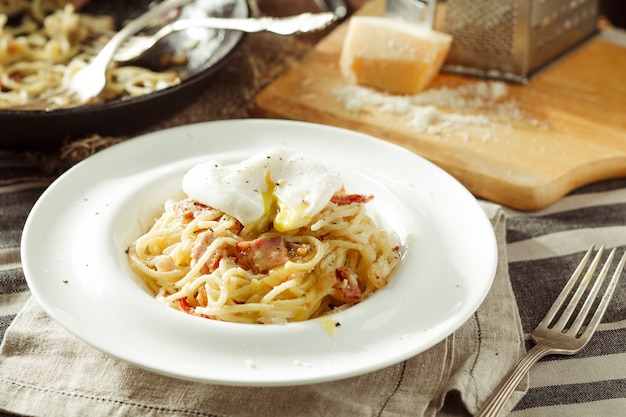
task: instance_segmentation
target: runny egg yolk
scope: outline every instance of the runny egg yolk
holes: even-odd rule
[[[270,170],[266,170],[265,181],[267,186],[266,190],[262,191],[264,211],[264,215],[270,213],[276,200],[274,192],[276,185],[271,179]]]
[[[295,223],[305,222],[306,225],[311,220],[312,216],[307,214],[307,210],[310,204],[303,200],[300,204],[290,205],[283,202],[276,198],[278,210],[274,220],[274,227],[281,232],[294,229],[298,227]]]
[[[264,204],[264,215],[270,213],[276,204],[277,212],[273,222],[274,227],[277,231],[282,232],[294,229],[300,227],[302,222],[311,220],[312,216],[307,214],[307,210],[310,205],[307,201],[303,199],[299,203],[295,201],[284,202],[275,191],[281,185],[272,181],[270,170],[267,170],[265,180],[268,189],[262,192]]]

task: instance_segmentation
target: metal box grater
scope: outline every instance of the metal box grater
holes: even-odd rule
[[[446,71],[521,82],[526,82],[535,73],[597,32],[599,0],[415,0],[395,0],[395,8],[400,9],[418,6],[421,10],[419,23],[452,35],[454,40],[442,70]]]

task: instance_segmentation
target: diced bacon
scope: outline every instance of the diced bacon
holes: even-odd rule
[[[172,207],[175,213],[183,217],[183,223],[188,223],[196,217],[197,215],[207,211],[214,210],[210,207],[202,204],[188,198],[174,203]]]
[[[166,255],[162,255],[156,260],[155,265],[157,271],[162,272],[169,272],[174,270],[176,266],[174,261],[171,256]]]
[[[203,266],[201,269],[201,274],[208,274],[212,273],[219,268],[219,264],[221,260],[224,256],[224,252],[218,248],[212,255],[209,259]]]
[[[18,71],[14,71],[9,74],[9,78],[18,83],[22,83],[23,77],[21,72]]]
[[[209,247],[215,240],[217,238],[212,231],[208,230],[199,234],[198,235],[196,241],[192,247],[191,256],[193,260],[197,261],[202,257]],[[207,261],[201,268],[200,272],[203,274],[209,274],[215,271],[219,266],[220,260],[226,256],[232,255],[232,246],[224,245],[216,249],[212,254]]]
[[[193,259],[198,260],[206,251],[209,246],[215,241],[216,237],[212,232],[207,230],[198,234],[197,238],[192,248],[191,255]]]
[[[192,307],[189,303],[185,297],[177,299],[176,300],[180,310],[186,313],[191,314],[193,311],[194,307]]]
[[[336,291],[337,298],[342,301],[347,302],[356,303],[362,301],[363,295],[359,285],[358,275],[353,271],[344,267],[340,267],[335,270],[335,275],[336,281],[333,287]]]
[[[358,194],[334,194],[331,198],[331,202],[332,202],[338,205],[347,205],[355,203],[363,204],[370,201],[375,197],[371,195],[367,196]]]
[[[263,236],[254,240],[238,242],[236,246],[236,253],[237,263],[244,269],[250,270],[254,273],[267,273],[272,269],[285,263],[288,259],[288,252],[281,236]]]
[[[178,304],[180,311],[192,315],[205,318],[210,318],[209,316],[202,314],[200,314],[195,311],[195,307],[191,305],[185,297],[180,297],[182,298],[176,299],[176,303]]]

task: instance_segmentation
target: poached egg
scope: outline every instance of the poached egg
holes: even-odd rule
[[[194,200],[228,214],[238,219],[244,226],[253,223],[271,211],[274,204],[276,205],[276,215],[273,222],[275,229],[282,232],[299,228],[308,224],[312,217],[318,213],[327,205],[334,193],[342,188],[343,182],[339,173],[330,169],[321,163],[282,147],[276,147],[253,156],[239,163],[231,165],[223,165],[218,161],[213,160],[195,166],[184,175],[182,186],[185,193]]]

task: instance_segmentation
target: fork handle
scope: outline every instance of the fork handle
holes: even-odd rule
[[[501,382],[496,389],[487,400],[480,411],[474,417],[497,417],[500,413],[515,389],[532,366],[541,358],[553,352],[553,348],[543,344],[538,344],[534,346],[520,359],[506,379]]]
[[[234,18],[208,17],[177,20],[163,27],[155,33],[154,38],[160,39],[172,33],[198,27],[213,29],[217,29],[236,30],[250,33],[254,32],[267,31],[285,35],[305,31],[301,25],[311,18],[319,18],[320,26],[322,21],[327,25],[331,23],[338,17],[330,12],[319,12],[317,13],[305,13],[298,15],[283,17],[268,17]],[[286,23],[294,23],[288,28],[284,27]]]

